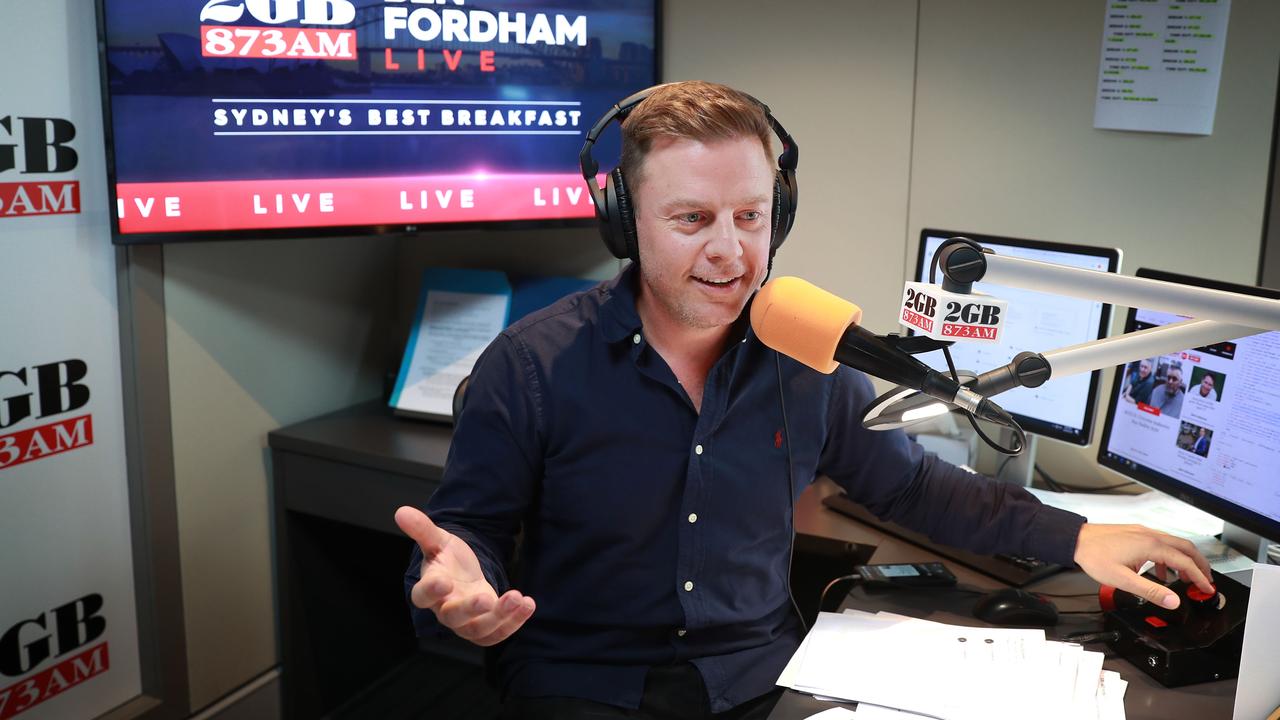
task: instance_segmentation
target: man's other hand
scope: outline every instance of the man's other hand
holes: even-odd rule
[[[499,597],[485,577],[475,554],[466,542],[435,525],[424,513],[412,507],[402,506],[395,512],[395,521],[402,531],[418,544],[424,556],[420,579],[412,588],[411,599],[415,607],[431,610],[440,622],[461,637],[481,646],[490,646],[503,641],[523,625],[535,610],[534,600],[513,589]]]
[[[1173,568],[1182,579],[1194,584],[1207,593],[1212,591],[1210,566],[1208,562],[1190,541],[1139,525],[1115,525],[1086,523],[1080,529],[1074,561],[1092,578],[1102,584],[1113,586],[1169,609],[1176,608],[1180,602],[1177,594],[1166,587],[1138,575],[1136,571],[1149,560],[1156,564],[1158,578],[1164,579],[1167,568]]]

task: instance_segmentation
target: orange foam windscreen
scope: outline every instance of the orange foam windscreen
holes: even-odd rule
[[[832,373],[839,364],[833,358],[839,340],[850,325],[861,321],[862,311],[856,305],[801,279],[794,277],[779,277],[765,284],[757,294],[751,307],[751,324],[756,334],[765,345],[823,373]]]

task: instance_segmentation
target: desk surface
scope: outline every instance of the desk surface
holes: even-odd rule
[[[449,424],[396,417],[384,403],[373,400],[269,432],[267,441],[272,449],[301,454],[375,470],[439,481],[442,476],[453,428]]]
[[[962,585],[991,589],[1002,587],[998,581],[954,562],[940,558],[928,550],[889,535],[832,511],[821,504],[822,498],[839,490],[832,484],[820,481],[805,492],[796,506],[796,527],[798,531],[878,546],[871,562],[882,563],[924,562],[943,560]],[[1105,661],[1104,668],[1116,671],[1129,683],[1125,697],[1126,716],[1130,720],[1188,718],[1199,720],[1231,719],[1236,683],[1235,679],[1171,689],[1164,687],[1124,660],[1112,658]],[[976,599],[970,594],[912,590],[871,595],[859,590],[850,594],[845,606],[871,611],[884,610],[942,622],[977,626],[982,624],[969,613]],[[1075,595],[1090,593],[1090,597],[1052,598],[1062,612],[1097,610],[1097,583],[1081,572],[1062,572],[1044,579],[1028,587],[1031,591],[1051,595]],[[799,720],[834,705],[788,690],[771,715],[769,720]],[[1101,630],[1102,620],[1099,614],[1072,614],[1063,616],[1061,623],[1048,631],[1051,637],[1078,631]]]

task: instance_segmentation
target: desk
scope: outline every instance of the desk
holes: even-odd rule
[[[839,490],[831,483],[820,481],[803,494],[796,506],[796,527],[798,531],[878,546],[872,562],[889,563],[943,561],[956,576],[960,584],[992,589],[1003,586],[997,581],[906,541],[884,534],[869,526],[829,510],[821,504],[822,498]],[[1162,686],[1124,660],[1113,658],[1104,663],[1104,669],[1117,671],[1129,683],[1125,697],[1126,716],[1130,720],[1193,718],[1197,720],[1229,720],[1232,715],[1236,683],[1235,679],[1171,689]],[[871,594],[855,589],[844,605],[873,612],[882,610],[943,622],[976,626],[983,625],[969,613],[976,599],[972,595],[937,593],[917,590]],[[1097,592],[1098,584],[1080,572],[1062,572],[1039,581],[1027,589],[1055,596]],[[770,716],[770,720],[799,720],[834,705],[788,690]],[[1065,615],[1057,627],[1047,629],[1051,636],[1101,628],[1100,615]],[[1061,611],[1090,610],[1097,608],[1096,598],[1052,598]]]
[[[467,644],[429,646],[424,661],[411,628],[399,583],[412,546],[393,523],[394,509],[402,504],[422,504],[440,483],[452,427],[394,418],[382,403],[372,402],[280,429],[267,436],[273,463],[273,516],[284,717],[450,717],[448,707],[460,707],[459,717],[484,717],[486,708],[496,708],[496,696],[483,682],[479,650]],[[1235,680],[1167,690],[1121,660],[1109,660],[1104,667],[1119,671],[1129,683],[1125,704],[1129,718],[1231,718]],[[800,532],[877,545],[874,562],[910,562],[939,560],[929,551],[828,510],[820,501],[836,487],[823,481],[805,491],[797,504],[796,526]],[[851,596],[849,605],[872,611],[881,609],[953,623],[980,624],[968,614],[974,598],[961,597],[944,604],[931,594],[869,596],[863,593]],[[1055,594],[1094,592],[1098,586],[1081,573],[1060,573],[1032,586],[1033,591]],[[771,716],[776,720],[800,719],[831,705],[788,691]],[[960,583],[985,588],[999,587],[997,581],[948,561]],[[1090,616],[1066,616],[1061,632],[1090,629],[1098,623]],[[1089,609],[1094,600],[1080,598],[1055,600],[1063,610]]]

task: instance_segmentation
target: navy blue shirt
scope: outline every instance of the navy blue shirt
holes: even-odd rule
[[[823,375],[768,349],[752,334],[745,316],[735,325],[733,341],[709,373],[699,413],[665,361],[647,344],[635,302],[638,271],[630,265],[618,277],[524,318],[503,332],[482,355],[474,369],[463,411],[457,421],[443,481],[427,505],[432,520],[469,543],[498,594],[514,587],[537,601],[537,611],[501,648],[496,664],[504,692],[520,696],[571,696],[638,708],[648,667],[680,661],[692,662],[704,677],[712,710],[719,712],[769,691],[802,637],[789,601],[787,576],[794,498],[817,476],[825,473],[874,514],[929,534],[935,540],[977,551],[1028,554],[1071,566],[1082,517],[1043,506],[1025,490],[968,473],[927,455],[901,431],[874,432],[863,429],[858,418],[874,393],[867,377],[846,367]],[[413,610],[420,634],[435,625],[430,611]],[[406,592],[418,578],[421,555],[416,553],[405,578]],[[519,536],[519,561],[512,563]]]

